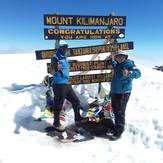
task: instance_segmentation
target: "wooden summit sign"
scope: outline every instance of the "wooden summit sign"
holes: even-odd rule
[[[63,40],[77,39],[75,40],[84,39],[104,39],[108,40],[112,39],[116,40],[119,38],[125,38],[125,28],[114,28],[118,26],[122,27],[126,25],[126,16],[111,16],[113,15],[105,16],[91,16],[69,15],[58,15],[52,14],[54,15],[44,15],[44,25],[49,25],[55,28],[44,28],[44,38],[47,40],[57,40],[56,45],[58,44],[60,39]],[[128,50],[133,49],[133,42],[126,42],[122,43],[118,43],[102,45],[82,47],[72,48],[68,48],[68,57],[75,56],[89,55],[95,54],[96,56],[100,53],[112,52],[116,52],[119,50]],[[84,61],[80,62],[76,61],[69,61],[70,67],[70,72],[79,71],[85,72],[91,70],[103,70],[108,69],[113,70],[111,65],[106,64],[106,60],[99,60],[97,61]],[[75,84],[84,84],[104,82],[109,82],[112,80],[114,72],[109,73],[91,74],[83,75],[77,74],[79,75],[70,76],[69,82],[74,85]],[[44,50],[36,51],[36,60],[43,59],[50,59],[56,52],[58,46],[56,46],[56,49]],[[103,26],[107,27],[106,29],[102,28],[103,29],[98,28],[88,29],[87,28],[83,29],[67,29],[59,28],[59,26]],[[51,72],[51,67],[49,63],[47,64],[48,72]]]
[[[64,40],[64,39],[68,40],[73,39],[102,39],[119,38],[124,38],[125,36],[125,29],[116,28],[110,29],[65,29],[49,28],[45,28],[44,31],[44,37],[46,40],[59,39],[57,40],[61,39]]]
[[[71,15],[44,15],[44,25],[49,25],[56,26],[54,25],[63,26],[125,26],[126,24],[126,17],[124,16],[89,16]]]
[[[81,47],[73,48],[69,48],[68,51],[68,57],[75,56],[79,56],[83,55],[94,54],[110,52],[114,52],[120,50],[129,50],[133,49],[133,42],[124,42],[122,43],[118,43],[102,45],[92,46]],[[47,50],[41,50],[35,51],[36,55],[36,59],[38,60],[45,59],[49,59],[56,53],[57,49],[51,49]]]
[[[108,60],[101,60],[99,61],[83,61],[81,62],[77,61],[73,61],[69,62],[70,68],[70,72],[79,71],[84,71],[95,70],[99,70],[112,69],[112,65],[106,64],[106,61]],[[51,63],[47,63],[47,72],[50,73],[51,65]]]
[[[93,83],[106,82],[110,82],[112,79],[113,74],[111,73],[106,73],[102,74],[94,74],[84,75],[70,76],[70,83],[74,85],[77,84],[88,84]]]

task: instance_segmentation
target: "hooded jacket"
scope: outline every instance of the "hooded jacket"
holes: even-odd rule
[[[53,84],[68,84],[69,82],[69,64],[67,58],[67,51],[64,53],[62,52],[60,48],[59,48],[54,56],[52,57],[51,62],[52,66],[54,70],[53,79]],[[62,69],[60,70],[57,69],[58,64],[61,64],[62,65]]]
[[[135,66],[134,61],[133,61],[129,59],[125,59],[122,63],[119,63],[115,60],[113,58],[111,62],[114,70],[114,74],[113,79],[111,83],[111,92],[114,93],[119,93],[117,94],[126,93],[130,93],[132,89],[132,83],[133,79],[136,79],[140,77],[141,75],[141,73],[139,69],[135,68]],[[123,76],[123,72],[121,72],[125,69],[128,69],[130,72],[129,76]]]

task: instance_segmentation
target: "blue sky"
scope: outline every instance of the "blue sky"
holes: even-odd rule
[[[117,16],[127,16],[127,23],[125,28],[126,34],[125,39],[119,39],[119,42],[132,41],[134,42],[135,48],[128,53],[144,57],[157,56],[162,56],[163,36],[163,1],[161,0],[94,0],[29,0],[0,0],[0,19],[1,23],[0,28],[0,53],[7,52],[16,52],[36,50],[40,50],[53,49],[55,40],[44,40],[43,29],[51,26],[44,26],[43,17],[44,14],[52,14],[57,12],[62,15],[100,15],[107,16],[110,12],[114,11]],[[77,47],[91,45],[95,45],[102,44],[104,40],[68,40],[70,47]]]

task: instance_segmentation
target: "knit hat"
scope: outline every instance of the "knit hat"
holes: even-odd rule
[[[59,46],[60,48],[64,47],[68,48],[68,45],[66,41],[62,40],[59,42]]]
[[[128,57],[128,55],[125,51],[119,50],[117,54],[116,53],[115,57],[121,56],[125,56],[126,60]]]

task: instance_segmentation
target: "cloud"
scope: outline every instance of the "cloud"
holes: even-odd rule
[[[30,53],[35,51],[32,49],[26,49],[15,47],[11,47],[8,49],[0,49],[0,54],[11,54],[24,53]]]

